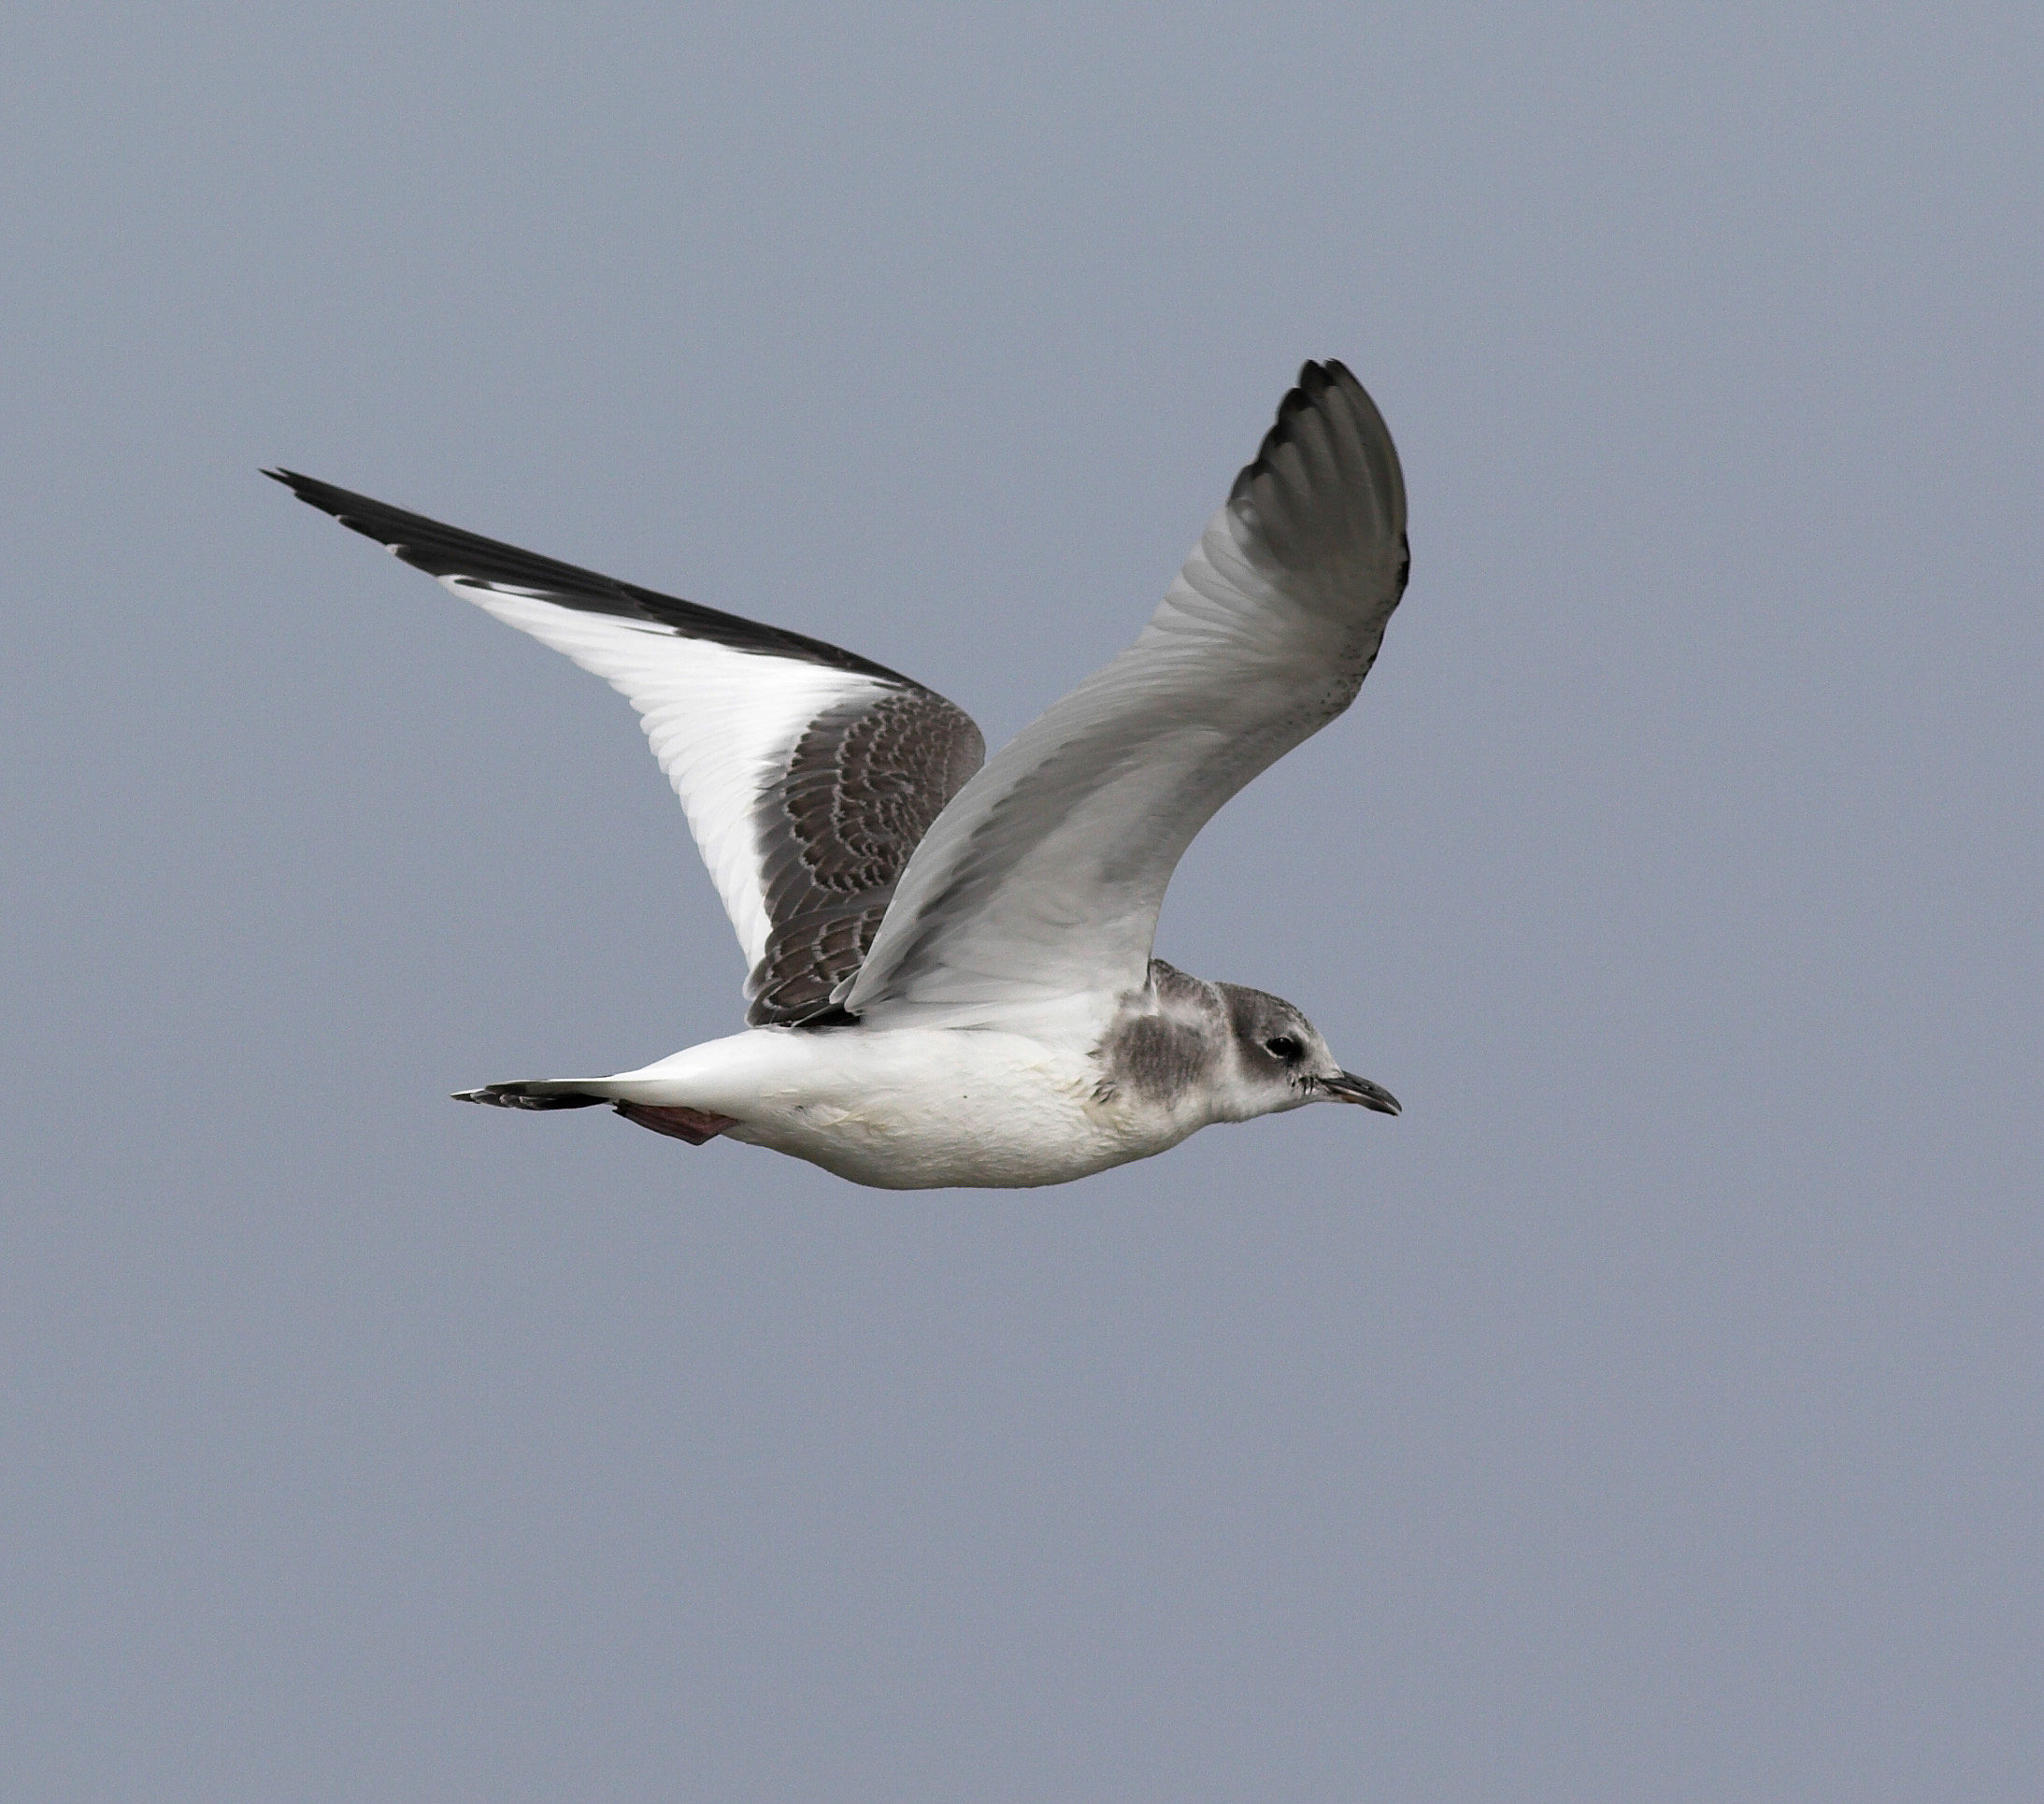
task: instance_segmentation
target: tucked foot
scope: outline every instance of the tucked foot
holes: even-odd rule
[[[650,1130],[683,1140],[692,1145],[701,1145],[736,1124],[736,1119],[678,1106],[656,1106],[616,1100],[615,1111],[627,1120]]]

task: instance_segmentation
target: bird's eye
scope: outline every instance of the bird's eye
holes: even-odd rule
[[[1265,1050],[1275,1056],[1288,1063],[1295,1061],[1303,1055],[1303,1046],[1296,1038],[1289,1035],[1281,1035],[1271,1038],[1265,1042]]]

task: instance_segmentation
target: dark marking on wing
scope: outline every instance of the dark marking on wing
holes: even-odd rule
[[[291,488],[299,499],[332,515],[342,524],[386,546],[404,561],[436,577],[457,577],[542,595],[547,601],[579,611],[607,614],[666,626],[682,637],[710,641],[739,651],[808,663],[908,685],[909,680],[881,666],[821,640],[712,609],[476,535],[287,470],[262,472]]]
[[[771,930],[765,952],[747,982],[750,1024],[830,1024],[832,992],[861,966],[878,933],[902,869],[943,808],[982,765],[985,745],[977,726],[961,709],[931,692],[910,684],[875,698],[851,700],[819,716],[796,744],[784,778],[762,795],[754,817],[762,853],[761,884]]]
[[[1322,430],[1317,419],[1332,392],[1350,388],[1364,395],[1360,383],[1339,360],[1330,359],[1323,363],[1308,361],[1302,365],[1296,383],[1281,399],[1273,423],[1262,440],[1256,457],[1239,471],[1230,493],[1230,500],[1250,499],[1256,480],[1276,473],[1279,451],[1289,447],[1297,447],[1307,430]]]
[[[1340,360],[1329,359],[1322,363],[1308,361],[1302,365],[1297,381],[1281,400],[1274,422],[1261,442],[1256,457],[1240,470],[1230,491],[1230,501],[1255,503],[1257,484],[1264,482],[1266,496],[1271,486],[1264,479],[1284,480],[1279,467],[1280,453],[1289,450],[1303,458],[1309,435],[1324,436],[1331,430],[1328,416],[1332,395],[1344,394],[1340,407],[1352,417],[1361,414],[1377,422],[1388,447],[1389,436],[1366,391]],[[1394,610],[1408,583],[1411,563],[1408,536],[1400,532],[1401,563],[1388,613]]]

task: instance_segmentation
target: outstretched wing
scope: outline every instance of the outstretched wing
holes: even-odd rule
[[[1041,716],[964,788],[915,851],[867,960],[841,994],[845,1008],[865,1018],[927,1010],[966,1019],[1098,990],[1139,989],[1145,981],[1157,914],[1171,873],[1191,840],[1226,798],[1348,707],[1373,662],[1408,572],[1404,481],[1389,432],[1370,397],[1343,365],[1307,364],[1268,434],[1136,643]]]
[[[621,691],[638,711],[657,760],[674,787],[750,964],[748,1020],[754,1024],[798,1022],[829,1010],[833,991],[858,969],[875,937],[903,867],[932,822],[984,759],[983,739],[969,716],[900,674],[816,639],[753,623],[472,535],[285,470],[266,472],[305,500],[441,580],[450,591],[560,651]]]

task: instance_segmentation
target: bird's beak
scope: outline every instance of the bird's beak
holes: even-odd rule
[[[1389,1092],[1370,1081],[1347,1072],[1342,1072],[1334,1077],[1317,1079],[1317,1087],[1322,1095],[1336,1101],[1356,1104],[1395,1117],[1401,1112],[1401,1106]]]

